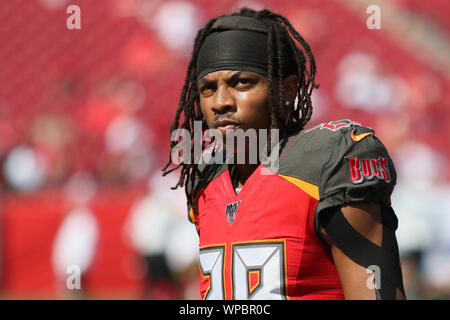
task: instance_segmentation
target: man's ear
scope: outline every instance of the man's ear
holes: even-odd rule
[[[289,101],[289,105],[290,105],[295,102],[294,101],[297,94],[298,84],[298,79],[296,75],[290,75],[283,80],[284,90],[286,101]]]

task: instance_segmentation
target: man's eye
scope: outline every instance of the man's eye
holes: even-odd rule
[[[241,78],[236,81],[236,85],[241,86],[248,86],[253,84],[255,82],[251,80],[253,79],[245,78]]]
[[[204,86],[203,86],[200,88],[200,92],[206,92],[214,90],[214,87],[210,85],[206,85]]]
[[[238,79],[237,82],[238,86],[239,84],[243,85],[250,84],[251,82],[251,80],[247,78],[240,78],[242,79]]]

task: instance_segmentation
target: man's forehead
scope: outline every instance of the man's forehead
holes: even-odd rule
[[[251,71],[233,70],[221,70],[213,72],[212,72],[206,75],[199,80],[199,83],[212,81],[224,78],[226,79],[229,78],[243,76],[254,76],[263,77],[263,76],[257,73]]]

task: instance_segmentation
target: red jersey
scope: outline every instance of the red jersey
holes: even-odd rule
[[[200,248],[201,294],[204,299],[344,299],[340,279],[333,261],[330,248],[319,238],[316,218],[318,213],[327,208],[360,201],[375,202],[389,206],[389,197],[395,182],[395,170],[386,150],[371,129],[357,125],[350,121],[344,120],[321,125],[314,129],[289,136],[282,144],[278,171],[267,175],[267,170],[262,163],[247,180],[241,191],[237,195],[232,184],[228,165],[210,165],[206,171],[209,178],[197,196],[198,216],[190,210],[190,220],[195,223],[200,239]]]

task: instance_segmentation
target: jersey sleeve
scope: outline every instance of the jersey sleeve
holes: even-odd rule
[[[319,180],[319,187],[320,199],[315,210],[315,219],[316,232],[318,228],[318,215],[328,208],[336,207],[359,202],[369,202],[381,204],[384,212],[389,212],[393,222],[393,228],[397,229],[397,219],[391,207],[390,197],[396,183],[396,173],[394,164],[383,144],[377,137],[372,129],[350,122],[350,124],[335,132],[330,133],[331,137],[328,141],[329,155],[328,159],[324,161]]]
[[[390,196],[396,182],[396,174],[394,165],[384,145],[377,137],[373,129],[358,124],[349,120],[340,120],[321,124],[316,127],[289,138],[280,156],[280,166],[279,173],[285,175],[299,179],[315,186],[318,190],[318,202],[316,206],[316,212],[320,212],[328,208],[358,202],[373,202],[390,206]]]

